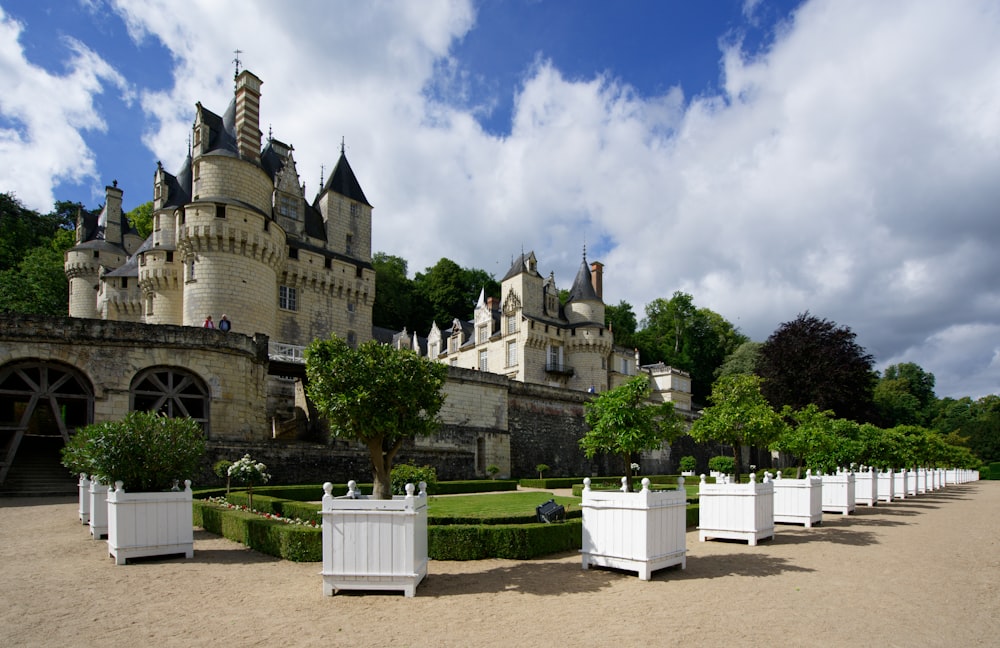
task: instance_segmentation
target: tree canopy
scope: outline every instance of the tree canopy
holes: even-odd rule
[[[792,321],[782,324],[761,347],[756,372],[763,379],[762,390],[769,402],[777,409],[787,405],[798,411],[813,403],[822,410],[832,410],[836,416],[864,422],[873,417],[873,390],[875,378],[872,356],[856,343],[854,333],[847,327],[838,326],[833,322],[815,317],[806,312]]]
[[[385,500],[391,497],[391,470],[394,459],[405,440],[432,434],[438,427],[438,415],[445,397],[442,391],[448,367],[406,349],[396,349],[373,340],[352,349],[343,339],[333,335],[329,339],[313,341],[305,350],[307,383],[307,395],[320,414],[328,419],[331,437],[360,441],[368,448],[373,467],[374,497]]]
[[[606,305],[605,314],[606,325],[612,330],[616,344],[630,349],[636,347],[637,319],[632,307],[628,302],[622,300],[616,305]]]
[[[648,400],[652,389],[647,374],[639,374],[620,386],[602,393],[593,400],[585,404],[585,418],[590,429],[579,442],[587,457],[592,458],[598,453],[606,453],[620,456],[623,460],[628,489],[632,490],[633,475],[631,465],[633,455],[642,451],[657,449],[664,441],[671,441],[681,434],[682,425],[670,402],[655,404]]]
[[[721,378],[713,385],[712,392],[708,399],[711,405],[702,410],[702,415],[694,423],[690,431],[691,437],[698,442],[713,441],[732,446],[737,480],[739,479],[741,462],[740,451],[743,446],[767,447],[782,433],[784,425],[780,416],[770,405],[761,393],[761,379],[752,375],[734,375]]]
[[[696,308],[692,296],[678,291],[669,300],[658,298],[647,304],[641,330],[636,333],[636,341],[644,363],[661,362],[690,373],[692,380],[692,395],[695,400],[703,402],[710,392],[715,372],[729,354],[749,339],[719,314],[705,308]]]
[[[26,208],[11,194],[0,193],[0,312],[13,312],[60,316],[65,316],[68,311],[68,283],[64,268],[64,252],[76,244],[73,229],[79,205],[64,201],[56,202],[53,211],[43,215]]]

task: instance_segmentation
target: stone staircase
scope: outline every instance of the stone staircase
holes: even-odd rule
[[[77,480],[60,462],[60,449],[65,445],[61,437],[24,436],[5,480],[0,486],[0,497],[71,495],[78,493]]]

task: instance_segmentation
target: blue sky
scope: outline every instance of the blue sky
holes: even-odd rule
[[[124,189],[126,209],[150,199],[156,161],[176,172],[183,158],[196,101],[221,115],[232,96],[233,50],[263,81],[261,128],[292,146],[309,197],[336,161],[341,141],[375,211],[374,249],[407,258],[412,275],[443,257],[502,276],[520,250],[535,250],[541,270],[568,287],[586,243],[589,259],[605,262],[605,300],[629,302],[641,319],[646,303],[681,289],[759,341],[804,310],[850,327],[880,365],[913,361],[936,375],[938,396],[1000,394],[1000,135],[1000,6],[990,0],[892,0],[560,2],[532,0],[265,3],[212,0],[65,0],[61,2],[0,0],[0,191],[13,191],[27,206],[46,211],[56,198],[97,206],[113,179]]]

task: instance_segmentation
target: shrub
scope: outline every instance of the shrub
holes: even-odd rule
[[[391,471],[391,489],[393,495],[405,495],[405,484],[410,483],[417,487],[421,481],[427,483],[427,491],[430,495],[436,492],[437,480],[436,471],[434,467],[427,465],[419,467],[411,463],[406,463],[394,466]]]
[[[132,411],[121,420],[93,424],[78,430],[63,454],[63,463],[76,472],[87,472],[103,483],[111,485],[120,480],[127,491],[164,491],[176,486],[178,481],[192,478],[198,473],[205,450],[205,438],[199,422],[189,418],[171,418],[152,412]]]
[[[727,456],[715,456],[710,459],[708,463],[708,469],[726,474],[732,474],[735,470],[735,461],[733,457]]]
[[[539,475],[539,479],[544,479],[543,474],[551,468],[547,464],[541,463],[536,466],[536,470]]]
[[[681,458],[679,462],[679,467],[682,472],[692,472],[696,470],[697,463],[695,457],[689,455]]]
[[[218,477],[225,480],[227,495],[231,485],[231,479],[229,473],[229,469],[234,463],[225,459],[221,459],[213,464],[213,473]]]
[[[496,475],[500,472],[500,468],[495,464],[491,464],[486,467],[486,471],[490,478],[494,479]]]

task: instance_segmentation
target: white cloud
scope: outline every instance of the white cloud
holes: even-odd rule
[[[0,10],[0,87],[5,88],[0,97],[0,190],[13,191],[25,206],[46,213],[54,203],[53,186],[60,181],[79,181],[85,178],[97,178],[94,156],[81,135],[87,131],[106,131],[107,125],[95,107],[95,96],[104,92],[106,84],[115,87],[126,102],[132,100],[132,92],[123,77],[96,53],[78,40],[68,37],[61,38],[58,46],[68,50],[65,75],[53,74],[27,60],[19,40],[24,27]]]
[[[685,95],[685,87],[648,97],[621,82],[613,69],[589,78],[567,78],[542,54],[524,68],[508,136],[486,134],[476,120],[498,102],[469,94],[470,84],[490,88],[490,80],[471,79],[452,44],[474,35],[475,13],[467,1],[298,4],[295,11],[273,3],[189,2],[183,12],[167,1],[117,0],[134,38],[160,39],[173,56],[168,90],[140,94],[151,121],[145,142],[170,170],[180,167],[196,101],[221,114],[232,96],[233,50],[243,48],[242,63],[263,79],[261,129],[292,145],[310,196],[318,186],[321,164],[329,173],[345,136],[348,156],[375,208],[374,248],[407,258],[412,273],[445,257],[501,275],[521,249],[535,249],[543,272],[553,271],[562,287],[572,282],[585,240],[591,257],[606,263],[605,298],[630,301],[641,318],[644,304],[682,289],[759,340],[804,310],[850,327],[878,360],[905,358],[936,374],[941,396],[1000,391],[994,345],[980,332],[1000,321],[1000,217],[1000,7],[990,0],[943,3],[905,1],[814,0],[778,28],[770,47],[750,54],[731,41],[720,50],[720,94]],[[38,166],[70,164],[63,173],[94,174],[78,130],[104,127],[89,101],[102,83],[123,84],[82,45],[65,78],[41,73],[36,98],[56,85],[68,113],[32,123],[66,124],[57,145],[29,127],[4,131],[0,156],[44,147]],[[22,80],[35,74],[16,45],[16,25],[3,20],[1,50]],[[751,22],[767,10],[766,4],[749,0],[743,6]],[[961,362],[948,361],[949,344]]]

